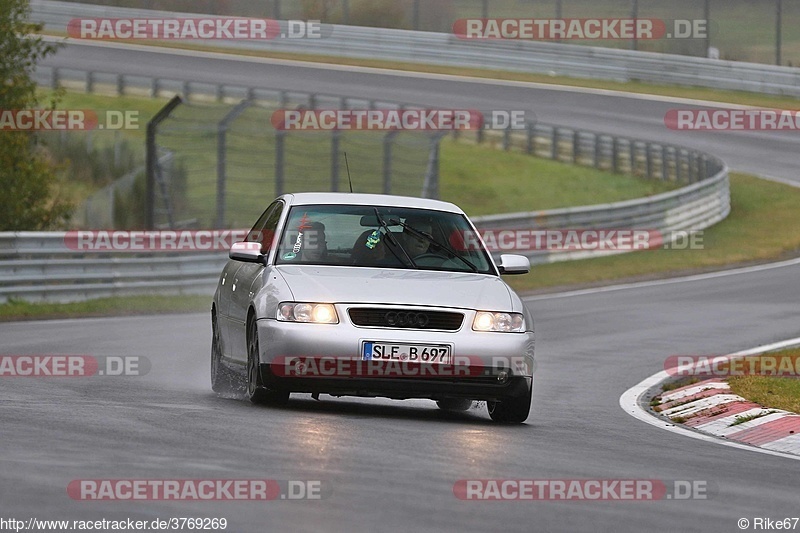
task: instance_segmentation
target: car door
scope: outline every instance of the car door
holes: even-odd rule
[[[263,285],[263,280],[271,268],[258,263],[240,263],[240,267],[236,270],[231,283],[231,295],[230,318],[229,322],[232,358],[242,361],[246,361],[246,321],[248,308],[254,296]],[[260,220],[260,224],[254,227],[246,238],[246,242],[261,242],[261,253],[267,256],[272,248],[277,228],[285,205],[283,201],[278,200],[269,206]]]

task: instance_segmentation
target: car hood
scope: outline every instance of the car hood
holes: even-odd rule
[[[367,303],[435,306],[504,311],[513,310],[513,303],[508,287],[500,278],[491,275],[417,270],[324,266],[283,265],[277,268],[287,283],[296,301],[343,303]]]

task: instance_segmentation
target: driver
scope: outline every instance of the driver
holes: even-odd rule
[[[404,228],[400,236],[402,240],[401,244],[412,258],[419,256],[428,252],[430,244],[428,240],[416,236],[411,232]],[[429,220],[409,217],[404,222],[419,232],[425,233],[430,235],[432,231],[432,226]]]

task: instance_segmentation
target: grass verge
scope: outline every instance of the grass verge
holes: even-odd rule
[[[139,296],[103,298],[71,303],[32,303],[16,300],[0,305],[0,322],[7,321],[36,320],[42,319],[117,316],[192,312],[204,312],[210,310],[212,298],[210,296],[182,295],[180,296]]]
[[[800,413],[800,380],[795,377],[778,377],[749,375],[730,378],[728,382],[733,393],[768,408],[777,409]],[[800,347],[777,352],[771,352],[768,356],[800,358]]]

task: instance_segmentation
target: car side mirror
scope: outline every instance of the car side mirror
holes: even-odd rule
[[[264,257],[261,251],[261,243],[255,242],[238,242],[233,244],[229,252],[229,258],[238,261],[250,263],[264,263]]]
[[[530,272],[530,260],[526,257],[521,255],[501,254],[498,266],[500,273],[509,275],[516,274],[526,274]]]

